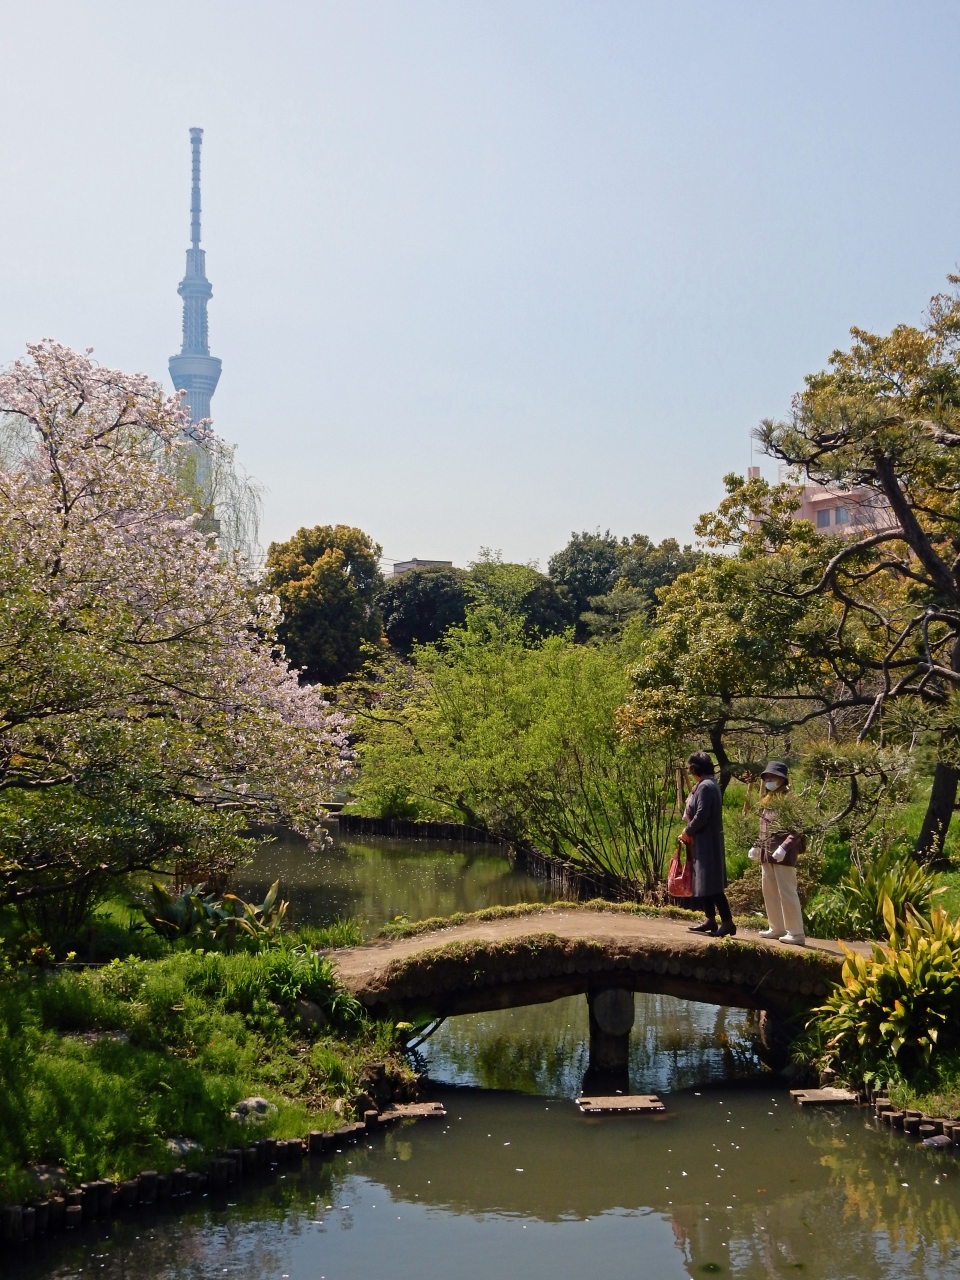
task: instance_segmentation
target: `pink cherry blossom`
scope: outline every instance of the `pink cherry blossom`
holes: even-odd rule
[[[140,771],[168,794],[211,810],[248,813],[252,820],[289,823],[308,833],[323,817],[323,802],[351,768],[347,718],[330,709],[319,688],[302,685],[274,638],[280,609],[276,597],[260,593],[240,558],[220,556],[215,540],[199,531],[175,480],[188,420],[181,403],[148,378],[99,367],[90,357],[48,340],[28,347],[28,355],[0,377],[0,409],[4,426],[0,443],[0,789],[79,786],[90,769]],[[213,448],[217,440],[205,424],[199,434]]]

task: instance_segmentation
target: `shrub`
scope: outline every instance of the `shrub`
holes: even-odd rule
[[[936,1078],[936,1055],[947,1060],[960,1050],[960,921],[952,921],[943,910],[933,909],[929,921],[913,915],[905,921],[897,921],[891,899],[884,899],[884,913],[889,939],[889,947],[875,946],[871,957],[863,957],[846,947],[842,981],[811,1021],[810,1034],[822,1046],[821,1063],[832,1062],[846,1078],[866,1082],[890,1077],[891,1069],[909,1083],[921,1085]]]
[[[177,898],[163,884],[152,882],[149,902],[141,908],[147,924],[166,939],[184,938],[199,939],[210,945],[226,939],[235,944],[238,931],[260,943],[273,941],[279,934],[289,905],[286,901],[277,901],[279,886],[278,879],[271,886],[262,904],[257,905],[247,902],[232,894],[225,894],[220,900],[212,893],[203,896],[203,886],[187,886]]]
[[[937,893],[935,876],[908,856],[889,848],[861,865],[853,861],[847,873],[836,886],[823,888],[807,906],[806,913],[811,931],[815,936],[857,939],[883,939],[889,934],[884,914],[885,902],[892,904],[897,932],[911,915],[929,920],[933,893]]]
[[[230,1116],[235,1103],[248,1094],[264,1094],[280,1108],[261,1131],[288,1137],[334,1120],[313,1114],[335,1096],[350,1097],[367,1062],[387,1062],[392,1079],[403,1084],[410,1076],[396,1057],[396,1032],[368,1024],[357,1001],[339,987],[331,960],[305,947],[277,946],[263,953],[176,952],[159,961],[122,960],[94,970],[9,973],[0,984],[0,1202],[29,1194],[33,1182],[25,1168],[34,1161],[64,1164],[72,1180],[129,1176],[146,1166],[166,1170],[181,1158],[166,1148],[167,1137],[184,1136],[199,1142],[207,1155],[244,1140],[244,1128]],[[299,1025],[284,1015],[300,996],[317,1001],[350,1036],[329,1034],[310,1047]]]

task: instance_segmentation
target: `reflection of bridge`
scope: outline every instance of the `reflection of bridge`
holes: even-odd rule
[[[840,977],[842,956],[836,943],[811,941],[805,950],[766,941],[751,933],[721,940],[689,933],[686,923],[616,911],[561,909],[483,922],[474,922],[411,938],[371,944],[336,953],[342,980],[373,1014],[440,1017],[541,1003],[576,994],[587,994],[591,1015],[591,1060],[599,1069],[625,1066],[629,1031],[633,1021],[633,991],[654,992],[702,1002],[757,1010],[779,1023],[818,1004]]]

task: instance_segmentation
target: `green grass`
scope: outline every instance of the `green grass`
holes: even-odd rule
[[[170,944],[146,925],[138,903],[148,884],[132,881],[127,883],[119,883],[112,896],[97,907],[84,929],[55,948],[55,959],[62,961],[73,951],[79,963],[102,962],[131,957],[160,960],[170,952]],[[356,921],[340,918],[325,926],[300,926],[284,934],[290,944],[301,943],[320,951],[356,945],[363,941],[362,928]],[[0,949],[23,959],[42,940],[26,928],[13,907],[0,908]]]
[[[0,1199],[23,1196],[30,1186],[29,1164],[61,1163],[73,1180],[129,1176],[144,1168],[169,1169],[182,1161],[165,1146],[169,1137],[188,1137],[202,1144],[204,1160],[218,1150],[249,1138],[250,1131],[229,1117],[239,1099],[258,1093],[274,1102],[279,1112],[256,1131],[284,1137],[341,1124],[335,1102],[349,1110],[368,1062],[386,1062],[391,1079],[406,1089],[412,1080],[392,1024],[367,1023],[354,1003],[339,993],[328,962],[313,952],[280,948],[262,954],[178,952],[159,960],[126,959],[98,969],[32,973],[23,970],[0,983]],[[328,1009],[339,1029],[312,1040],[288,1014],[297,996],[309,997]]]
[[[363,932],[361,926],[354,920],[337,919],[333,923],[323,926],[298,926],[294,935],[297,940],[317,950],[325,950],[358,945],[363,942]]]
[[[933,1088],[923,1091],[915,1089],[900,1081],[889,1085],[889,1097],[899,1109],[915,1109],[933,1117],[944,1118],[960,1118],[960,1074],[955,1063],[941,1069],[940,1077]]]

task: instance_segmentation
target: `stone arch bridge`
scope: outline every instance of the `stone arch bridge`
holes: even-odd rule
[[[686,922],[625,911],[559,908],[461,924],[402,939],[381,941],[335,953],[341,979],[371,1013],[403,1019],[451,1016],[547,1002],[569,995],[586,994],[590,1006],[591,1061],[599,1070],[625,1067],[635,992],[657,993],[718,1005],[730,1005],[758,1011],[761,1037],[773,1057],[786,1025],[802,1026],[803,1013],[820,1003],[841,977],[842,955],[838,944],[811,939],[804,949],[762,939],[752,932],[722,939],[689,933]]]

